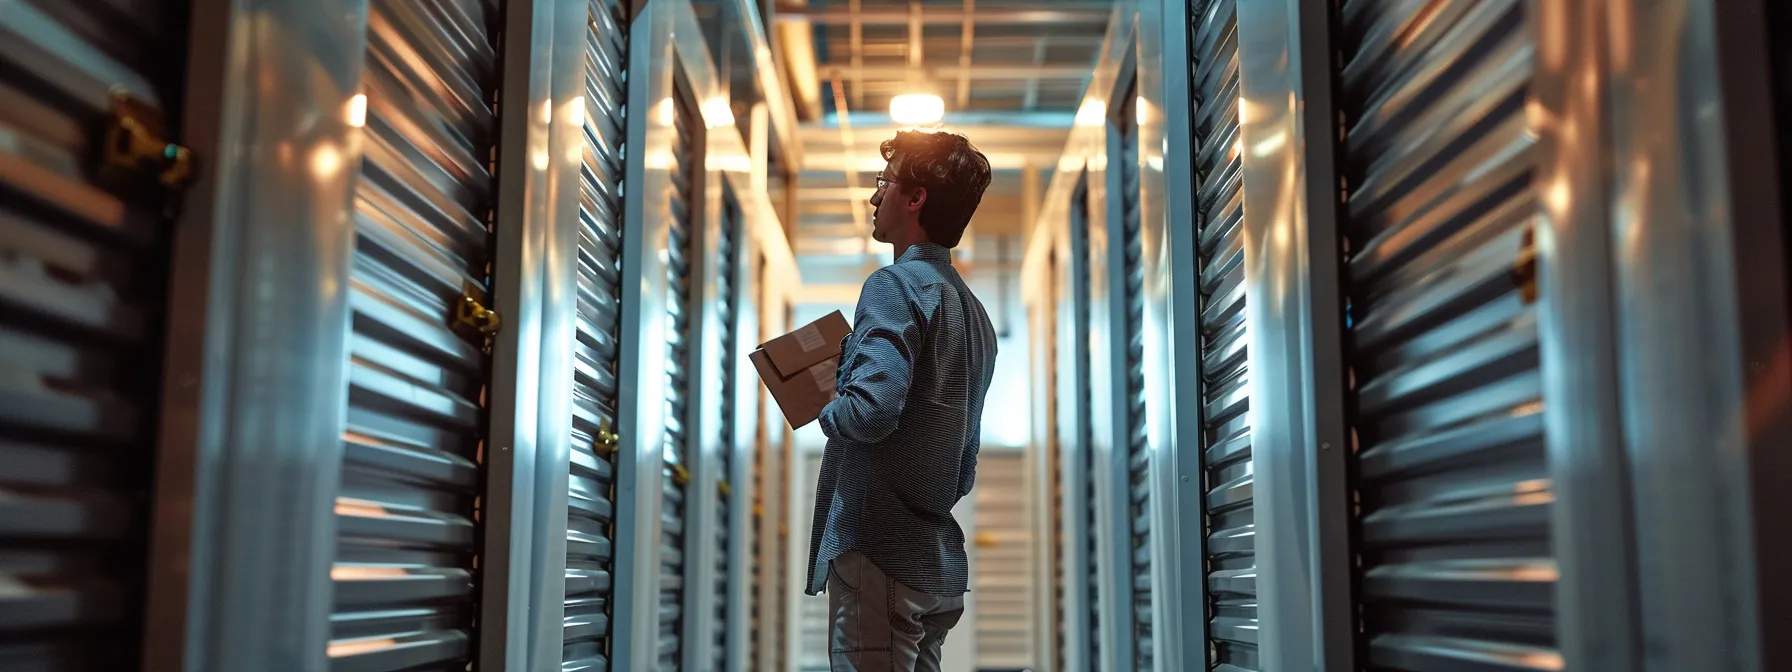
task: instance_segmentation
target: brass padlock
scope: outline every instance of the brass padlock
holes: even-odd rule
[[[592,449],[595,454],[601,456],[608,456],[613,455],[619,450],[620,436],[612,431],[608,418],[600,419],[600,424],[592,445]]]
[[[483,302],[483,293],[469,284],[463,288],[463,293],[456,312],[456,322],[472,328],[481,334],[489,337],[497,333],[501,325],[501,317],[496,311],[486,308]]]
[[[112,116],[105,131],[100,158],[104,169],[127,174],[153,177],[162,187],[180,190],[190,185],[195,173],[194,161],[190,149],[164,139],[165,130],[160,113],[120,86],[111,90]]]

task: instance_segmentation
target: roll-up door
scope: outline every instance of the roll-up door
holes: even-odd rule
[[[1371,668],[1393,670],[1493,669],[1560,669],[1552,594],[1558,570],[1550,547],[1549,512],[1553,496],[1545,456],[1531,236],[1540,209],[1532,179],[1534,142],[1525,111],[1535,47],[1520,0],[1352,1],[1342,7],[1343,44],[1353,45],[1341,74],[1347,127],[1343,157],[1349,188],[1349,270],[1359,450],[1362,620]]]
[[[738,309],[736,277],[741,219],[740,207],[732,191],[724,188],[718,246],[716,311],[721,330],[718,335],[721,349],[720,363],[721,407],[716,471],[720,479],[715,517],[716,571],[714,590],[715,594],[714,671],[726,670],[728,657],[729,585],[731,565],[730,542],[733,493],[728,478],[732,471],[734,450],[736,445],[735,426]]]
[[[1066,524],[1064,507],[1066,500],[1065,481],[1061,470],[1065,440],[1061,437],[1051,442],[1051,450],[1045,454],[1049,462],[1045,471],[1050,540],[1048,553],[1054,570],[1051,578],[1053,601],[1052,625],[1055,638],[1051,654],[1055,662],[1049,669],[1068,670],[1066,651],[1067,629],[1072,626],[1066,610],[1068,582],[1072,580],[1064,550]],[[1044,339],[1047,351],[1042,359],[1047,363],[1046,380],[1042,382],[1050,392],[1046,395],[1047,415],[1055,427],[1061,412],[1061,406],[1056,391],[1066,375],[1061,369],[1059,355],[1066,349],[1055,332],[1052,337]],[[1051,297],[1054,307],[1049,314],[1053,316],[1063,315],[1059,298],[1063,291],[1059,279],[1060,265],[1059,256],[1055,251],[1048,255],[1046,277],[1050,279]]]
[[[776,571],[782,565],[768,561],[760,553],[769,553],[778,542],[767,533],[766,523],[768,495],[774,488],[770,480],[773,466],[766,462],[772,458],[765,432],[771,429],[764,421],[760,382],[756,376],[743,376],[736,372],[737,403],[745,406],[737,410],[737,417],[750,420],[751,424],[736,430],[750,439],[753,452],[751,475],[753,483],[750,515],[747,519],[749,572],[751,602],[747,611],[750,618],[747,639],[749,649],[744,669],[755,670],[771,667],[776,662],[762,659],[771,652],[759,638],[774,631],[774,621],[761,611],[776,603],[766,598],[779,586],[774,577],[761,572]],[[760,311],[766,309],[761,294],[766,266],[765,255],[749,244],[750,255],[736,307],[741,316],[737,333],[757,341],[762,331]],[[736,348],[744,346],[736,335]]]
[[[670,218],[667,245],[667,316],[665,337],[667,342],[663,505],[662,514],[659,659],[661,671],[681,670],[683,655],[683,611],[685,588],[685,516],[690,475],[687,464],[693,437],[689,436],[690,392],[693,387],[691,345],[694,322],[692,295],[693,272],[692,266],[700,193],[698,120],[688,83],[675,65],[674,93],[670,107],[673,125],[671,187],[667,195]]]
[[[180,183],[189,160],[181,149],[173,163],[159,160],[177,120],[168,106],[183,96],[178,80],[186,51],[179,15],[186,3],[150,1],[125,4],[48,2],[0,4],[0,214],[0,370],[0,528],[0,668],[37,670],[118,670],[138,667],[150,487],[154,472],[172,195],[161,182]],[[156,151],[156,164],[102,138],[134,126]]]
[[[1121,153],[1119,163],[1123,264],[1125,375],[1124,388],[1126,435],[1127,511],[1130,529],[1128,549],[1130,560],[1130,607],[1132,611],[1133,663],[1136,669],[1151,670],[1153,653],[1152,608],[1149,446],[1146,433],[1145,408],[1143,322],[1144,315],[1142,242],[1141,236],[1138,128],[1136,124],[1137,95],[1136,82],[1123,98],[1119,119]]]
[[[975,574],[973,590],[976,595],[976,668],[988,670],[1034,669],[1034,626],[1036,614],[1032,556],[1034,545],[1028,521],[1029,516],[1026,461],[1019,450],[985,450],[979,454],[979,476],[975,492]]]
[[[477,1],[436,2],[394,0],[371,5],[363,92],[366,96],[365,153],[356,195],[356,244],[350,286],[352,321],[342,482],[336,505],[338,532],[330,656],[335,670],[396,670],[463,665],[469,654],[474,611],[475,505],[479,492],[484,390],[489,368],[483,346],[494,323],[486,315],[493,178],[488,163],[494,130],[495,33],[489,8]]]
[[[1239,66],[1235,0],[1196,1],[1192,34],[1195,158],[1201,305],[1202,436],[1206,545],[1207,553],[1211,664],[1227,670],[1258,670],[1258,631],[1251,429],[1249,423],[1249,396],[1242,225],[1243,220],[1239,122]]]
[[[584,137],[581,171],[574,359],[573,430],[569,480],[562,668],[563,672],[607,670],[612,630],[611,596],[614,583],[614,549],[619,352],[621,347],[621,284],[623,185],[627,109],[624,58],[627,36],[616,16],[596,2],[590,10],[585,54]]]
[[[1073,195],[1069,237],[1072,256],[1075,316],[1074,343],[1078,371],[1075,394],[1078,416],[1076,437],[1080,462],[1080,482],[1071,486],[1080,489],[1084,533],[1075,552],[1082,556],[1081,565],[1087,569],[1087,577],[1071,577],[1086,586],[1086,602],[1081,606],[1087,619],[1085,634],[1089,651],[1086,659],[1092,671],[1100,669],[1100,599],[1098,530],[1102,529],[1098,515],[1092,423],[1093,393],[1089,374],[1092,364],[1089,350],[1092,313],[1091,265],[1092,261],[1089,234],[1089,196],[1085,176]]]

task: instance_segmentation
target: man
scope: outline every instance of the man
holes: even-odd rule
[[[842,346],[835,399],[822,412],[818,422],[828,439],[819,478],[811,542],[808,595],[827,589],[831,613],[830,664],[834,671],[939,670],[943,638],[961,617],[969,578],[964,536],[951,510],[971,490],[979,443],[981,413],[993,374],[997,343],[987,312],[951,264],[950,249],[958,244],[991,179],[988,160],[961,135],[904,130],[880,146],[886,165],[871,199],[874,240],[893,244],[897,262],[873,273],[863,285],[851,333]]]

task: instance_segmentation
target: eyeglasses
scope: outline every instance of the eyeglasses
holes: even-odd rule
[[[892,184],[897,184],[896,181],[886,178],[882,172],[880,172],[875,175],[876,189],[882,191]]]

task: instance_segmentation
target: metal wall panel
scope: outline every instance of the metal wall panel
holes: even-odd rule
[[[348,277],[355,232],[350,212],[361,161],[363,106],[358,95],[368,22],[366,2],[327,0],[315,3],[198,1],[185,25],[193,33],[189,48],[142,56],[140,61],[186,65],[185,136],[201,165],[174,232],[170,307],[157,478],[144,669],[278,669],[311,672],[327,669],[335,497],[341,469],[344,361],[349,336]],[[62,17],[105,11],[83,30],[134,31],[121,3],[30,3]],[[38,31],[25,41],[4,37],[0,50],[17,49],[54,33]],[[96,652],[114,650],[140,635],[133,631],[103,643]],[[83,76],[58,77],[58,86],[100,84]],[[103,63],[90,53],[73,75]],[[10,2],[0,16],[28,7]],[[7,112],[29,111],[8,99]]]
[[[1295,0],[1268,0],[1236,4],[1239,66],[1239,143],[1243,194],[1242,233],[1248,374],[1254,540],[1260,669],[1354,669],[1357,605],[1352,602],[1350,515],[1354,505],[1347,485],[1346,369],[1343,348],[1345,306],[1340,295],[1342,244],[1336,217],[1340,202],[1333,141],[1338,122],[1333,100],[1334,23],[1323,5]]]
[[[1544,435],[1543,375],[1540,370],[1534,232],[1539,212],[1535,140],[1525,112],[1536,49],[1521,0],[1392,2],[1361,0],[1344,4],[1341,18],[1348,51],[1341,75],[1347,129],[1342,162],[1348,183],[1350,308],[1355,348],[1351,365],[1356,384],[1363,622],[1371,667],[1406,670],[1437,670],[1496,664],[1507,669],[1561,669],[1553,595],[1559,569],[1549,541],[1552,488]]]
[[[1232,670],[1259,670],[1255,507],[1251,444],[1248,344],[1245,304],[1242,169],[1239,111],[1240,69],[1238,55],[1237,9],[1235,0],[1196,1],[1192,9],[1193,115],[1194,155],[1199,267],[1202,422],[1201,440],[1207,561],[1208,616],[1211,620],[1211,664]]]
[[[573,352],[572,423],[566,512],[561,670],[599,671],[608,669],[615,623],[612,610],[615,585],[627,579],[616,574],[615,540],[620,378],[620,357],[635,347],[633,335],[622,330],[623,248],[634,241],[624,238],[624,178],[629,106],[625,84],[628,37],[614,11],[599,2],[588,6],[583,37],[580,164],[578,188],[576,299]]]
[[[487,293],[493,180],[487,162],[496,124],[491,104],[495,81],[495,12],[478,2],[435,3],[375,2],[370,14],[366,77],[365,157],[356,199],[357,240],[348,298],[353,314],[341,489],[337,502],[336,604],[330,650],[333,670],[379,670],[457,664],[468,656],[473,625],[474,509],[480,486],[481,419],[488,368],[483,348],[494,322],[477,313],[491,303]]]
[[[700,302],[695,300],[693,264],[701,263],[699,237],[702,219],[700,212],[704,174],[701,163],[702,136],[697,104],[682,69],[674,69],[671,97],[664,104],[673,134],[669,168],[671,186],[664,194],[670,211],[666,252],[667,318],[663,335],[666,344],[664,464],[660,523],[659,670],[676,670],[684,668],[685,606],[688,505],[692,449],[697,440],[691,433],[697,405],[690,402],[696,383],[692,373],[698,366],[693,340]]]
[[[17,2],[0,6],[0,260],[0,366],[10,371],[0,388],[0,492],[0,574],[9,586],[0,628],[0,667],[69,670],[127,669],[137,667],[153,467],[172,211],[177,194],[160,181],[184,182],[187,159],[177,167],[160,160],[164,144],[181,133],[181,119],[172,116],[183,93],[181,59],[164,56],[185,53],[184,2],[142,2],[125,7]],[[124,155],[101,134],[123,133],[130,114],[141,123],[156,156]]]
[[[1780,670],[1792,665],[1792,643],[1784,634],[1792,599],[1787,598],[1787,478],[1792,469],[1786,448],[1792,435],[1792,321],[1788,317],[1787,182],[1786,155],[1773,156],[1792,136],[1782,78],[1779,123],[1773,119],[1770,70],[1792,67],[1785,3],[1724,0],[1610,1],[1600,26],[1610,32],[1604,54],[1611,70],[1607,88],[1591,96],[1609,96],[1613,170],[1610,185],[1612,258],[1622,407],[1636,522],[1637,598],[1646,647],[1633,669],[1664,672],[1677,669]],[[1762,29],[1777,12],[1776,30]]]

